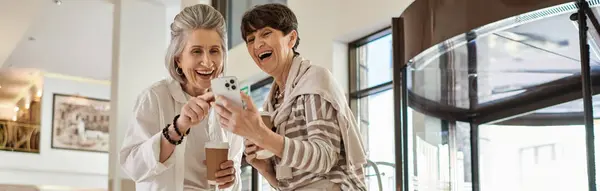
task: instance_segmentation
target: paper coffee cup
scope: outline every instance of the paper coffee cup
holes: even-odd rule
[[[229,143],[225,142],[209,142],[205,144],[206,165],[207,167],[207,179],[209,184],[213,185],[217,185],[216,180],[215,174],[220,170],[220,165],[228,160]]]

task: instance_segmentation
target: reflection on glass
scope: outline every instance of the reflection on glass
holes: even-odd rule
[[[508,190],[523,191],[538,190],[551,191],[574,190],[587,190],[585,134],[583,125],[547,126],[523,126],[501,125],[480,125],[480,164],[481,190],[500,191]]]
[[[410,159],[409,164],[409,173],[412,184],[409,184],[409,190],[429,190],[433,191],[440,190],[450,190],[450,153],[448,141],[448,129],[442,124],[442,120],[413,111],[409,117],[409,122],[411,125],[409,129],[409,147],[412,148],[408,154]]]

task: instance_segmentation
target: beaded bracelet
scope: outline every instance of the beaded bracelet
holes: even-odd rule
[[[178,145],[181,144],[184,138],[182,135],[180,140],[174,140],[170,138],[168,128],[170,125],[171,124],[167,124],[165,128],[163,128],[162,132],[163,136],[167,139],[168,142],[174,145]]]
[[[176,133],[181,137],[183,137],[189,134],[191,128],[187,128],[189,129],[184,133],[186,134],[182,134],[176,124],[178,123],[176,123],[177,119],[181,116],[180,115],[176,115],[173,120],[173,126]]]

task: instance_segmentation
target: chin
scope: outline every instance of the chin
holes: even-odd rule
[[[208,80],[201,80],[203,81],[199,81],[193,84],[197,87],[196,88],[202,89],[206,89],[211,87],[211,82]]]

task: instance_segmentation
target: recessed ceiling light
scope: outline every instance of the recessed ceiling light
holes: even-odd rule
[[[36,39],[37,38],[30,36],[32,37],[28,37],[28,40],[31,41],[35,41]]]
[[[58,5],[61,5],[62,3],[62,1],[60,0],[54,0],[54,3]]]

